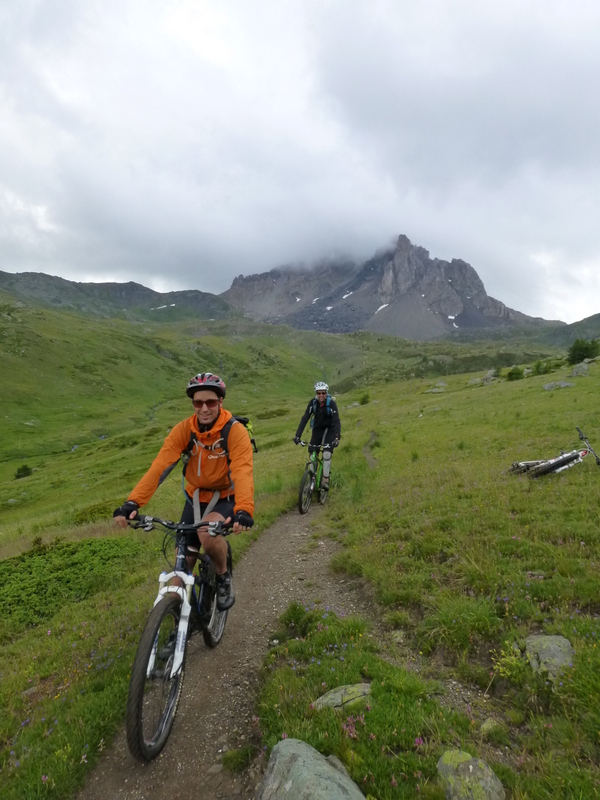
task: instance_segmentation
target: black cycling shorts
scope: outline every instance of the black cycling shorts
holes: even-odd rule
[[[233,494],[228,497],[220,498],[212,510],[212,511],[221,515],[224,520],[233,517],[235,500]],[[187,524],[194,524],[194,518],[193,501],[186,493],[186,501],[181,514],[180,522]],[[187,548],[191,548],[191,555],[195,555],[200,548],[200,543],[197,531],[190,531],[186,533],[186,544]],[[200,511],[202,517],[205,514],[208,503],[200,503]]]
[[[312,446],[324,444],[331,445],[335,440],[335,434],[329,429],[313,429],[311,439],[309,445],[309,452],[312,452]],[[323,443],[323,436],[326,431],[325,441]]]

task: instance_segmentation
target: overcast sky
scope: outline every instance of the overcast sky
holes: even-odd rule
[[[8,272],[39,271],[81,281],[133,280],[159,290],[192,288],[218,293],[228,288],[234,276],[339,254],[366,259],[402,233],[440,259],[462,258],[476,269],[490,295],[524,313],[572,322],[600,311],[600,2],[594,0],[316,0],[0,0],[0,269]]]

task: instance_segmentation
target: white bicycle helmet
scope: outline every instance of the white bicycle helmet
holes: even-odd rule
[[[324,382],[320,381],[319,381],[315,383],[314,387],[314,391],[316,392],[320,391],[324,391],[328,392],[329,390],[328,384]]]

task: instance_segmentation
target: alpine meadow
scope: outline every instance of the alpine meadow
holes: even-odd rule
[[[315,380],[327,380],[340,409],[344,434],[335,455],[331,496],[315,524],[314,537],[331,537],[340,544],[331,568],[363,580],[375,599],[385,635],[375,634],[364,619],[342,617],[317,605],[289,606],[265,661],[256,711],[262,747],[268,752],[284,736],[304,739],[324,754],[336,754],[366,795],[381,800],[419,796],[443,799],[435,767],[443,751],[457,747],[485,760],[514,800],[600,797],[600,590],[599,471],[592,456],[565,472],[536,479],[508,474],[513,461],[554,456],[578,446],[577,425],[600,452],[597,397],[600,389],[600,363],[591,359],[587,374],[572,376],[564,348],[516,335],[506,340],[416,342],[371,333],[323,334],[235,318],[157,323],[101,318],[45,308],[0,293],[0,344],[2,444],[0,459],[0,738],[0,797],[8,799],[74,796],[124,720],[129,671],[162,563],[160,533],[116,530],[110,517],[149,465],[171,426],[191,413],[184,389],[190,376],[204,369],[219,373],[227,383],[226,409],[251,418],[260,453],[255,456],[256,524],[251,534],[233,540],[235,560],[278,516],[296,508],[304,457],[291,441]],[[533,670],[524,656],[526,636],[537,633],[562,635],[573,645],[574,659],[553,682]],[[331,688],[368,679],[373,693],[362,715],[348,717],[314,709],[314,700]],[[146,512],[175,520],[181,508],[181,474],[177,469],[156,493]],[[227,758],[231,769],[253,755],[239,752]],[[473,691],[471,704],[455,700],[462,689]]]

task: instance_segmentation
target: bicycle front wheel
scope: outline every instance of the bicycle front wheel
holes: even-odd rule
[[[539,477],[543,475],[552,473],[568,465],[573,465],[575,461],[579,461],[579,453],[569,453],[565,455],[544,463],[540,466],[533,469],[529,473],[532,478]]]
[[[314,475],[313,471],[310,466],[307,466],[303,475],[300,486],[298,506],[300,514],[305,514],[309,509],[311,504],[313,487]]]
[[[126,721],[127,741],[131,754],[140,761],[149,761],[156,757],[164,747],[170,733],[182,691],[185,661],[177,676],[172,678],[170,674],[175,652],[175,646],[180,616],[181,600],[178,595],[172,594],[167,596],[154,607],[145,626],[132,667],[127,704]]]

